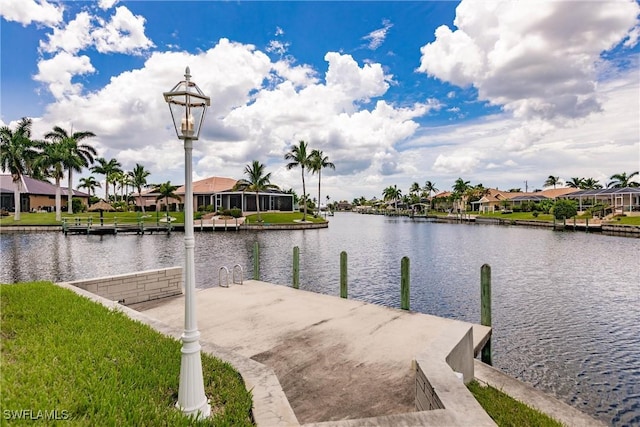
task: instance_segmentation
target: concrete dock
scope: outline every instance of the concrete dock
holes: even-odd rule
[[[482,326],[313,293],[257,281],[246,281],[244,285],[198,290],[196,296],[202,351],[228,362],[240,373],[253,398],[252,418],[259,427],[286,426],[348,427],[363,426],[496,426],[463,384],[475,378],[554,418],[569,427],[604,426],[601,422],[560,401],[473,358],[490,336],[490,329]],[[181,275],[181,267],[168,268],[57,284],[110,309],[119,311],[167,336],[179,339],[183,332],[184,296],[175,296],[172,277]]]
[[[198,325],[202,339],[263,364],[274,371],[299,423],[326,423],[338,425],[494,425],[490,419],[467,390],[461,379],[473,379],[473,353],[479,349],[490,335],[490,328],[449,319],[396,309],[249,280],[229,288],[215,287],[196,291]],[[182,328],[184,320],[184,297],[178,297],[131,307],[176,329]],[[419,411],[415,408],[436,410]]]

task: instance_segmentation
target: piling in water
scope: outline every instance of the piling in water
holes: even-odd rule
[[[347,278],[347,254],[344,250],[340,254],[340,297],[345,299],[348,297]]]
[[[401,259],[401,309],[410,310],[410,259],[406,256]]]
[[[294,246],[293,251],[293,288],[298,289],[299,289],[299,248],[298,246]]]
[[[484,264],[481,268],[481,325],[491,327],[492,320],[491,311],[491,268],[488,264]],[[491,347],[491,337],[489,339],[483,348],[481,354],[481,361],[489,365],[492,365]]]

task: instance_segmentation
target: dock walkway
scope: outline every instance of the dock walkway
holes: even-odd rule
[[[275,372],[299,422],[338,425],[356,425],[371,417],[378,417],[372,425],[414,425],[418,424],[447,425],[494,425],[491,420],[473,398],[454,371],[447,365],[450,352],[473,333],[473,348],[479,348],[491,333],[489,327],[314,293],[256,281],[251,280],[227,288],[198,289],[196,293],[198,324],[202,340],[212,342],[266,365]],[[184,297],[177,297],[166,301],[131,307],[176,329],[184,326]],[[424,367],[427,382],[437,393],[447,410],[416,411],[417,365]],[[469,341],[468,354],[473,369],[471,341]]]

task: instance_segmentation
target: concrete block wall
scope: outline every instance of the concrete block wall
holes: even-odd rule
[[[449,425],[495,425],[464,384],[474,378],[473,337],[473,328],[467,324],[459,323],[450,326],[447,333],[441,335],[429,344],[429,348],[418,355],[415,360],[416,384],[416,393],[415,400],[416,410],[437,412],[443,408],[454,416],[459,417],[462,422],[450,422]]]
[[[183,282],[182,267],[171,267],[173,268],[160,269],[112,276],[67,282],[72,285],[113,301],[117,301],[124,305],[128,305],[182,294]]]
[[[421,411],[428,411],[436,409],[444,409],[444,406],[440,400],[434,389],[423,372],[419,364],[416,364],[416,396],[415,400],[416,410]]]

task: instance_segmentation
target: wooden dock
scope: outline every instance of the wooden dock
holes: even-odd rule
[[[90,222],[81,223],[79,222],[70,224],[64,223],[62,229],[65,235],[70,234],[101,235],[115,235],[120,233],[153,234],[154,232],[170,234],[176,228],[174,224],[150,223],[123,223],[119,224],[115,223],[109,224],[94,224]]]
[[[116,235],[122,233],[148,234],[159,233],[164,233],[169,234],[173,231],[184,231],[184,224],[180,224],[163,221],[137,221],[133,222],[111,221],[105,221],[93,220],[93,218],[77,218],[70,221],[63,221],[62,230],[65,234],[104,235]],[[217,219],[197,220],[194,221],[194,231],[237,231],[241,229],[244,223],[244,218],[235,219]]]

